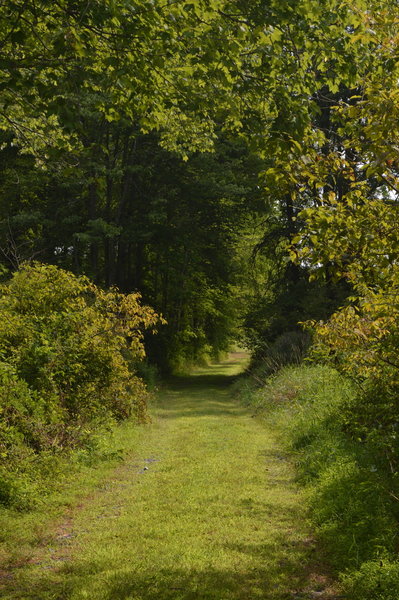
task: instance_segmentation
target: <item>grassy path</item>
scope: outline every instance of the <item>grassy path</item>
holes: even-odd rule
[[[168,391],[160,394],[152,425],[144,427],[138,435],[135,454],[117,468],[97,492],[86,499],[67,516],[51,546],[43,549],[39,558],[20,568],[3,597],[12,600],[238,600],[311,598],[313,592],[297,592],[306,587],[304,580],[310,571],[301,567],[311,550],[303,519],[301,496],[293,484],[291,466],[280,454],[272,434],[245,409],[232,401],[228,389],[229,380],[239,367],[237,358],[220,365],[201,370],[195,376],[177,379]]]

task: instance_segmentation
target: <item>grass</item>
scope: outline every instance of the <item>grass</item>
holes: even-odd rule
[[[101,436],[97,452],[78,457],[77,453],[71,456],[69,461],[65,458],[60,458],[57,465],[52,460],[51,475],[57,480],[46,495],[42,497],[31,510],[24,511],[0,508],[0,593],[3,580],[2,575],[10,576],[10,572],[33,560],[33,555],[45,547],[48,542],[53,541],[59,526],[65,519],[68,513],[87,496],[97,491],[98,487],[121,462],[123,455],[133,451],[140,430],[131,423],[125,422],[107,436]]]
[[[287,448],[295,463],[298,482],[305,488],[305,499],[316,538],[326,550],[328,561],[337,578],[341,579],[340,594],[351,600],[395,600],[399,599],[398,514],[397,474],[385,468],[379,448],[352,434],[350,407],[359,402],[359,389],[350,381],[330,367],[315,364],[284,368],[258,386],[249,378],[237,384],[239,396],[268,426],[273,425],[282,446]]]
[[[87,486],[83,482],[89,471],[80,475],[76,485],[69,490],[69,507],[60,520],[60,503],[50,514],[52,524],[45,534],[46,519],[43,512],[21,517],[19,528],[31,526],[33,517],[40,515],[38,529],[28,534],[25,543],[30,549],[14,567],[4,572],[1,595],[6,600],[238,600],[308,598],[306,591],[313,545],[305,523],[303,498],[294,482],[293,467],[281,452],[272,428],[253,417],[253,410],[234,403],[228,388],[235,374],[242,368],[243,355],[219,365],[198,370],[194,376],[177,378],[158,397],[152,425],[129,429],[129,425],[123,426],[118,441],[130,448],[127,459],[110,472],[93,472]],[[41,545],[32,546],[34,537],[41,537]]]

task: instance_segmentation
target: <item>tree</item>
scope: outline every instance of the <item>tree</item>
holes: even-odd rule
[[[325,322],[313,323],[316,333],[315,353],[318,357],[332,361],[335,366],[357,381],[360,387],[359,397],[345,416],[347,428],[356,439],[362,439],[375,448],[387,471],[393,478],[398,466],[397,422],[398,364],[398,317],[399,279],[398,183],[398,62],[395,57],[399,39],[392,24],[397,18],[397,8],[376,4],[362,16],[368,31],[362,32],[357,40],[374,68],[365,74],[351,98],[335,103],[333,121],[340,140],[339,144],[330,145],[324,153],[316,152],[302,173],[303,186],[315,186],[319,200],[316,205],[305,208],[300,215],[306,224],[294,241],[293,254],[299,255],[299,260],[308,265],[313,277],[323,277],[326,273],[351,285],[352,293],[344,306],[338,310]]]
[[[299,209],[321,203],[313,167],[333,143],[338,153],[337,133],[327,136],[331,123],[329,102],[336,102],[359,84],[364,71],[374,64],[361,3],[354,6],[334,0],[274,3],[215,0],[167,2],[145,0],[108,2],[97,0],[84,6],[64,0],[51,4],[19,0],[0,7],[0,19],[5,29],[0,49],[3,84],[0,94],[3,136],[2,173],[6,194],[3,198],[2,248],[15,265],[20,259],[35,256],[87,274],[103,285],[117,284],[122,290],[140,289],[169,316],[169,332],[180,336],[197,357],[199,338],[204,348],[231,306],[220,299],[234,297],[235,237],[252,210],[269,215],[265,239],[280,250],[269,272],[279,274],[272,291],[277,303],[291,313],[286,320],[277,312],[272,335],[305,315],[292,297],[305,294],[308,299],[315,287],[306,283],[308,265],[286,264],[282,249],[300,228]],[[258,196],[260,161],[255,164],[249,151],[235,174],[236,157],[219,151],[222,143],[245,147],[244,139],[263,161],[267,191],[262,207],[242,203],[242,198]],[[234,184],[209,182],[201,163],[211,169],[221,160]],[[214,151],[214,159],[198,159],[197,152]],[[336,302],[330,281],[330,307]],[[196,227],[207,228],[207,237],[197,233]],[[200,171],[204,185],[200,192],[197,179]],[[357,72],[366,45],[368,52]],[[212,218],[204,218],[205,208]]]

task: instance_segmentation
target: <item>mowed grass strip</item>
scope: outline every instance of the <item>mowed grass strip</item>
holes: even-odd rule
[[[301,566],[306,562],[309,550],[301,496],[293,482],[292,466],[279,453],[273,434],[246,409],[234,402],[229,395],[228,383],[239,367],[239,359],[197,371],[195,376],[176,379],[168,390],[159,394],[152,425],[144,427],[138,436],[136,450],[127,461],[117,468],[98,491],[72,513],[53,546],[46,549],[37,563],[23,566],[15,572],[2,597],[12,600],[83,600],[238,600],[295,598],[305,573]]]

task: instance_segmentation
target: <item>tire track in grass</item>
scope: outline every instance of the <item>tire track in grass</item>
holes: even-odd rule
[[[136,452],[116,469],[99,490],[68,515],[53,546],[47,548],[37,563],[22,566],[6,590],[4,598],[11,600],[278,600],[335,597],[328,589],[327,580],[317,573],[309,579],[314,546],[306,527],[303,498],[294,483],[292,466],[281,454],[272,431],[252,416],[250,410],[235,403],[229,394],[228,386],[243,357],[235,356],[227,362],[198,371],[194,376],[175,379],[168,390],[159,394],[152,425],[144,427],[138,436]]]

